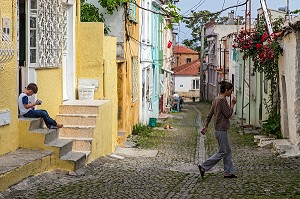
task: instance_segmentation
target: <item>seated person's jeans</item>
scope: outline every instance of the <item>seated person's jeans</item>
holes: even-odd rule
[[[51,125],[56,126],[57,124],[57,122],[51,118],[50,117],[47,111],[45,110],[32,110],[28,111],[26,114],[22,115],[25,117],[34,118],[41,118],[39,117],[43,118],[44,121],[47,127],[50,128]]]

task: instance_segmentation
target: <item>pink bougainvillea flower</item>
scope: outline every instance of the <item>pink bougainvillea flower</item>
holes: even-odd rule
[[[256,44],[256,49],[260,49],[262,46],[262,44]]]
[[[265,40],[269,37],[268,33],[264,33],[262,36],[261,40],[262,42],[267,41]]]

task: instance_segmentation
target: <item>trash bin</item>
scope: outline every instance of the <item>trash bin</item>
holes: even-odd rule
[[[150,118],[149,121],[149,126],[152,127],[156,127],[156,124],[157,118]]]
[[[94,93],[95,87],[93,86],[80,86],[79,84],[78,88],[78,92],[79,100],[93,100],[94,98]]]

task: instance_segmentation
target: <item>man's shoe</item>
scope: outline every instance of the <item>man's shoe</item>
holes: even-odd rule
[[[205,169],[200,165],[198,165],[198,166],[200,173],[201,177],[204,178],[205,173]]]
[[[225,175],[224,178],[237,178],[237,176],[233,174],[229,175]]]

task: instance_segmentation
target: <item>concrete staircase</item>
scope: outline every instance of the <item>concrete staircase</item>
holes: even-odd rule
[[[69,170],[75,170],[85,165],[86,160],[87,158],[85,153],[74,151],[72,150],[73,146],[73,140],[69,139],[65,139],[59,138],[59,134],[58,129],[49,129],[43,128],[43,120],[40,118],[19,118],[21,129],[20,138],[20,148],[37,149],[44,150],[53,151],[55,155],[55,167],[60,169]],[[30,127],[26,131],[26,126]]]
[[[79,105],[73,104],[75,105],[60,105],[59,113],[56,118],[56,121],[64,125],[64,127],[59,130],[59,138],[66,140],[73,140],[72,151],[84,153],[88,156],[92,150],[93,135],[96,125],[97,118],[99,111],[98,106]]]

